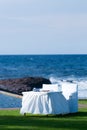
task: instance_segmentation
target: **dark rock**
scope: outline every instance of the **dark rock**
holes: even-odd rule
[[[34,87],[37,88],[42,88],[42,84],[51,84],[50,80],[45,78],[39,77],[26,77],[28,78],[24,78],[12,79],[0,80],[0,90],[2,90],[14,93],[21,95],[23,91],[31,91]]]

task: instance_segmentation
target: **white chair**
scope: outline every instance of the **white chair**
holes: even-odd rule
[[[42,90],[46,90],[58,92],[57,91],[59,92],[59,89],[58,84],[43,84],[42,86]]]
[[[78,88],[77,84],[64,82],[64,83],[61,84],[62,89],[62,93],[65,97],[68,102],[70,111],[70,113],[74,113],[78,111]]]

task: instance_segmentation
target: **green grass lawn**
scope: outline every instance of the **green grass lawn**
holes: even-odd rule
[[[81,104],[86,104],[87,106],[87,99],[80,99],[78,102]]]
[[[21,115],[19,110],[0,110],[0,130],[86,130],[87,128],[87,108],[79,108],[79,109],[78,113],[69,115],[62,115],[56,116],[58,115],[52,116],[53,115],[45,116],[35,115],[31,115],[27,114],[26,116]],[[79,101],[79,102],[83,103],[85,102],[87,105],[87,99],[86,101],[81,101],[83,100]]]

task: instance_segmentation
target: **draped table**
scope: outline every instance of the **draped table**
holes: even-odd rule
[[[22,106],[20,110],[20,113],[23,114],[27,113],[38,114],[64,114],[69,113],[69,108],[68,103],[64,96],[63,97],[62,92],[52,92],[48,91],[38,92],[30,91],[28,92],[23,92],[22,95],[23,93],[22,102]]]

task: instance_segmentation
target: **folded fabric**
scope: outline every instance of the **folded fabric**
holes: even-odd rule
[[[67,100],[65,98],[62,94],[61,92],[36,92],[30,91],[32,92],[23,92],[22,105],[22,107],[20,111],[21,114],[27,113],[38,114],[65,114],[69,113],[69,109]]]

